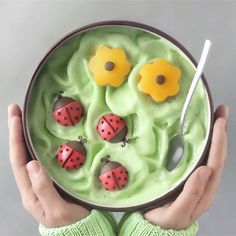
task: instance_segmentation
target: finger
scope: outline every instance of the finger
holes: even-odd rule
[[[27,168],[32,185],[33,190],[35,194],[38,198],[42,206],[45,211],[46,215],[49,214],[56,209],[62,209],[65,204],[65,202],[58,193],[55,188],[52,181],[48,175],[38,162],[39,161],[31,161],[31,162],[27,164]]]
[[[193,209],[194,209],[202,196],[211,174],[211,169],[205,166],[201,166],[203,167],[200,167],[196,170],[194,172],[187,181],[182,192],[169,208],[168,211],[169,215],[177,219],[180,215],[185,215],[185,216],[188,220],[192,214]]]
[[[212,140],[211,147],[207,164],[208,167],[212,169],[212,174],[211,178],[203,195],[193,214],[193,218],[196,219],[205,211],[210,207],[215,197],[216,192],[219,184],[223,169],[225,161],[227,154],[227,137],[225,128],[226,126],[226,121],[225,119],[220,117],[216,121],[214,127]]]
[[[26,155],[25,145],[23,137],[21,121],[21,117],[15,115],[20,114],[17,109],[10,109],[10,117],[11,117],[9,137],[10,151],[10,160],[14,176],[15,176],[16,183],[21,195],[23,205],[25,209],[29,212],[38,220],[42,213],[43,209],[33,191],[26,167],[27,160]]]
[[[20,117],[16,116],[11,117],[11,122],[9,134],[9,144],[10,160],[13,171],[17,185],[22,195],[26,192],[31,188],[31,183],[29,178],[28,175],[26,167],[27,159],[27,154],[23,136],[21,121]]]
[[[22,198],[22,202],[25,209],[26,210],[39,222],[42,223],[44,220],[45,216],[45,212],[39,200],[35,194],[33,193],[32,195],[28,190],[28,194],[24,194]],[[31,191],[33,192],[32,189]]]
[[[219,118],[220,118],[220,117],[225,119],[226,120],[228,119],[229,111],[229,107],[224,105],[220,105],[216,110],[214,115],[215,121]]]
[[[8,107],[8,126],[10,129],[10,122],[12,117],[17,116],[21,118],[22,114],[21,110],[17,104],[10,104]]]
[[[209,155],[207,163],[207,167],[208,166],[214,170],[224,169],[223,168],[226,157],[227,142],[226,127],[226,120],[223,118],[218,118],[214,124],[213,133]]]

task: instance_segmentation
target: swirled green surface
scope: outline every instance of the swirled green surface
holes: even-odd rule
[[[108,26],[90,30],[69,39],[54,50],[44,63],[32,86],[30,94],[30,100],[27,107],[27,128],[34,151],[41,162],[55,181],[71,194],[91,203],[109,207],[127,207],[145,203],[166,193],[180,183],[192,170],[203,150],[209,131],[209,102],[203,82],[199,82],[189,108],[184,127],[184,137],[186,148],[182,162],[174,171],[168,172],[165,167],[167,150],[170,139],[177,133],[179,118],[184,101],[195,70],[185,55],[178,50],[175,46],[165,39],[138,29],[122,26]],[[158,58],[167,59],[174,65],[180,68],[182,73],[180,82],[181,88],[180,92],[177,96],[160,103],[156,103],[147,95],[140,92],[137,85],[140,69],[145,63],[149,63]],[[97,47],[102,44],[112,47],[120,47],[124,49],[133,68],[124,82],[119,88],[109,87],[100,87],[94,81],[88,67],[88,62],[95,53]],[[55,100],[53,93],[64,90],[64,95],[72,97],[81,101],[85,110],[85,116],[79,124],[73,127],[63,127],[56,123],[51,116],[52,105]],[[99,118],[108,112],[112,112],[123,117],[128,122],[128,137],[132,139],[132,143],[123,148],[119,144],[113,144],[103,141],[97,133],[96,126]],[[129,180],[127,185],[124,189],[114,192],[107,191],[102,189],[98,180],[98,174],[101,164],[100,159],[109,153],[111,160],[119,162],[126,167],[129,173]],[[88,153],[84,166],[78,170],[68,171],[58,165],[56,158],[56,151],[61,144],[69,140],[76,140],[80,134],[89,140],[85,145]]]

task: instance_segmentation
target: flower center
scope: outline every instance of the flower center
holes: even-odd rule
[[[160,85],[164,84],[166,79],[165,76],[162,75],[158,75],[156,78],[156,82]]]
[[[114,69],[115,65],[112,61],[109,61],[105,63],[105,70],[108,71],[112,71]]]

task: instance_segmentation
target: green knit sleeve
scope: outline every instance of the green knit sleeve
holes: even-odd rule
[[[134,213],[126,213],[122,218],[118,226],[118,236],[194,236],[197,234],[198,228],[198,224],[194,223],[187,228],[183,230],[163,229],[161,227],[153,225],[143,218],[143,217],[140,213],[136,212]]]
[[[42,236],[115,236],[116,234],[116,225],[117,225],[116,221],[114,217],[111,213],[94,210],[92,210],[89,216],[71,225],[55,228],[48,228],[44,227],[41,223],[39,226],[39,231]]]

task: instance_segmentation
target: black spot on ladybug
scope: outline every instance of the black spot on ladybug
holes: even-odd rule
[[[114,114],[111,114],[111,116],[114,116]]]
[[[108,136],[109,135],[112,133],[108,132]]]
[[[61,115],[61,112],[57,112],[57,115]]]
[[[73,165],[73,168],[76,168],[76,165]]]
[[[79,107],[75,109],[78,111],[81,109]]]
[[[77,157],[77,161],[78,160],[81,158]]]
[[[119,128],[116,128],[116,132],[118,129]]]
[[[101,121],[101,124],[105,123],[103,122],[105,121]]]
[[[71,110],[73,110],[73,107],[70,107]]]
[[[66,151],[69,151],[68,147],[67,149],[66,147]]]
[[[65,117],[62,118],[65,120],[67,120],[67,118]]]
[[[60,153],[63,153],[63,150],[60,150]]]
[[[57,122],[60,123],[60,120],[58,118]]]
[[[108,178],[110,178],[109,174],[107,177]]]
[[[126,171],[127,176],[128,175],[128,171]]]
[[[106,188],[105,190],[110,190]]]
[[[110,123],[111,122],[114,120],[110,119]]]
[[[76,116],[75,119],[78,120],[78,116]]]
[[[64,161],[60,160],[61,163]]]
[[[100,178],[99,180],[100,184],[102,182]]]
[[[83,162],[81,162],[80,165],[81,167],[83,164]]]
[[[104,129],[100,130],[103,132],[104,132]]]
[[[120,171],[120,174],[123,174],[123,171]]]
[[[107,140],[105,137],[104,140]]]
[[[116,189],[116,186],[113,186],[113,189]]]
[[[117,120],[116,119],[116,123],[119,123],[121,121]]]
[[[127,179],[128,178],[124,177],[124,180],[127,181]]]
[[[75,160],[73,159],[69,160],[72,162]]]
[[[105,182],[106,185],[108,185],[108,182]]]
[[[121,177],[118,177],[118,180],[121,180]]]

